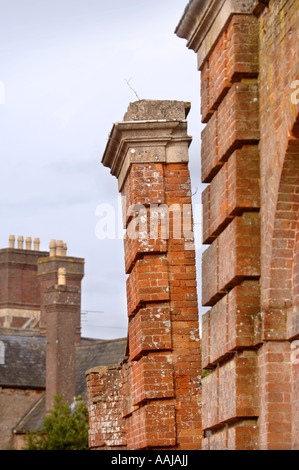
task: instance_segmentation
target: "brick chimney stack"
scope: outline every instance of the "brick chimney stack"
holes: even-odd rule
[[[49,257],[40,258],[38,262],[38,276],[40,284],[41,294],[41,302],[40,329],[42,334],[46,334],[46,318],[44,304],[44,294],[46,287],[52,286],[58,284],[58,272],[60,268],[64,268],[66,271],[66,284],[76,286],[81,292],[81,281],[84,275],[84,260],[81,258],[67,257],[67,245],[59,240],[51,240],[49,246]],[[80,339],[80,321],[78,325],[77,338]]]
[[[40,315],[40,289],[37,274],[37,266],[39,258],[47,258],[48,252],[39,250],[40,239],[35,237],[32,248],[32,237],[27,237],[10,235],[8,248],[0,249],[0,326],[10,328],[23,328],[27,327],[34,328],[38,326]]]
[[[81,284],[84,273],[84,259],[66,257],[66,245],[61,241],[51,240],[50,245],[50,257],[39,259],[38,266],[38,275],[41,287],[41,328],[46,335],[46,410],[52,408],[54,395],[62,394],[65,401],[72,403],[75,396],[76,376],[76,346],[80,341]]]

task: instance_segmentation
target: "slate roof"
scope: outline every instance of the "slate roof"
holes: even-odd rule
[[[0,363],[0,387],[32,389],[45,389],[46,347],[46,338],[39,335],[35,330],[11,330],[4,328],[0,329],[0,340],[4,345],[4,364]],[[112,365],[120,363],[124,358],[126,354],[126,350],[127,338],[114,339],[110,340],[102,340],[83,338],[80,345],[77,346],[76,355],[76,396],[81,395],[86,401],[86,379],[85,372],[92,367]],[[40,428],[45,410],[45,397],[43,396],[30,411],[21,421],[15,431],[21,432],[25,432],[31,429],[36,429]]]
[[[45,353],[46,341],[45,337],[39,336],[33,331],[19,331],[21,332],[3,329],[0,330],[0,339],[4,344],[4,364],[0,364],[0,386],[11,387],[42,389],[45,388],[45,369],[46,357]]]

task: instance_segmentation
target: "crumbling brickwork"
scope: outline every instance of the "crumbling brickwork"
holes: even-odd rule
[[[118,447],[120,449],[125,448],[126,444],[125,424],[123,419],[122,406],[122,376],[121,365],[116,366],[102,367],[92,369],[86,373],[87,381],[88,398],[89,406],[89,423],[90,427],[89,438],[89,444],[91,448],[101,448],[107,450]]]
[[[201,101],[202,121],[205,125],[202,135],[202,182],[209,184],[203,193],[203,242],[209,245],[202,258],[202,304],[212,308],[202,317],[202,366],[208,373],[203,379],[202,421],[205,432],[203,449],[298,449],[298,359],[299,319],[298,288],[299,170],[298,98],[299,80],[299,4],[297,0],[281,0],[236,2],[232,0],[203,2],[191,0],[175,32],[189,41],[187,46],[197,53],[199,69],[201,73]]]
[[[187,133],[186,113],[188,106],[181,102],[144,100],[130,105],[123,121],[114,126],[102,161],[117,178],[124,203],[125,249],[125,267],[127,275],[127,312],[129,321],[128,336],[128,358],[121,368],[121,380],[117,379],[121,401],[117,393],[111,402],[96,406],[94,402],[97,398],[90,381],[94,380],[107,384],[109,371],[88,370],[89,410],[91,415],[90,444],[92,448],[122,448],[125,442],[126,449],[197,449],[201,448],[200,370],[200,357],[195,259],[193,237],[191,188],[188,164],[188,148],[191,140]],[[125,428],[125,436],[117,443],[98,428],[106,429],[107,417],[116,408],[120,414],[112,425],[116,434],[119,427]],[[121,416],[123,424],[118,424]]]

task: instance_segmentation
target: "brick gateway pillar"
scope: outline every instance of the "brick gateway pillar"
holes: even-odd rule
[[[202,392],[203,426],[205,433],[203,448],[209,450],[298,449],[299,398],[298,389],[298,340],[299,336],[298,273],[299,161],[298,131],[299,113],[298,87],[299,65],[298,29],[299,25],[298,2],[281,0],[190,0],[176,31],[177,36],[187,39],[187,46],[196,52],[201,76],[201,100],[202,122],[206,125],[202,133],[202,182],[209,185],[203,193],[204,243],[209,245],[202,258],[203,277],[202,295],[203,305],[211,308],[202,318],[202,365],[206,370]]]
[[[195,257],[193,238],[190,177],[188,167],[188,150],[191,140],[187,133],[186,117],[190,106],[182,102],[141,100],[130,105],[123,121],[113,126],[102,162],[117,177],[123,203],[123,220],[126,231],[124,242],[125,254],[125,269],[127,274],[128,358],[121,367],[117,366],[108,371],[95,369],[87,372],[90,420],[90,447],[95,448],[109,448],[146,449],[157,448],[184,449],[200,449],[201,445],[200,373],[201,369],[198,321]],[[108,377],[114,376],[114,385],[108,386]],[[107,425],[107,413],[111,419]]]

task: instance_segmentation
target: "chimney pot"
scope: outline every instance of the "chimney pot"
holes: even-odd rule
[[[31,250],[31,245],[32,241],[31,237],[26,237],[26,250]]]
[[[24,242],[23,236],[18,236],[18,249],[23,249],[23,240]]]
[[[63,243],[63,241],[62,240],[58,240],[56,244],[56,256],[64,256]]]
[[[9,248],[14,248],[15,242],[15,237],[14,235],[10,235],[9,238]]]
[[[35,251],[39,251],[40,240],[39,238],[35,238],[34,241],[34,249]]]
[[[50,253],[50,257],[55,257],[56,253],[56,240],[52,239],[52,241],[51,239],[49,245]]]

